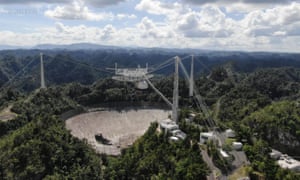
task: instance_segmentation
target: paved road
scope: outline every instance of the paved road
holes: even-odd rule
[[[243,165],[248,165],[249,163],[248,159],[247,161],[247,157],[246,154],[242,151],[238,151],[234,150],[228,153],[232,154],[234,157],[234,162],[233,160],[232,165],[235,167],[233,168],[238,168],[242,166]]]
[[[201,154],[204,161],[208,166],[212,172],[211,172],[208,177],[207,175],[207,180],[227,180],[227,176],[223,175],[217,177],[218,174],[222,174],[220,169],[217,168],[212,161],[212,160],[208,155],[206,150],[201,150]]]

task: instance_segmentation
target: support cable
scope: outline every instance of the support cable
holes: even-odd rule
[[[33,59],[27,64],[19,71],[11,78],[1,86],[0,91],[2,91],[7,85],[9,88],[9,84],[11,84],[11,82],[15,80],[20,74],[25,73],[25,70],[33,63],[35,59]]]
[[[155,87],[147,77],[148,76],[144,76],[144,78],[147,82],[154,90],[157,94],[158,93],[167,104],[172,107],[173,105],[159,90]]]

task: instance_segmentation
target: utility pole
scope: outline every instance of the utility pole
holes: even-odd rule
[[[40,53],[40,67],[41,71],[40,69],[41,73],[40,71],[41,75],[41,89],[42,89],[46,88],[44,76],[44,68],[43,57],[43,53]]]
[[[193,97],[194,85],[194,55],[192,55],[191,66],[190,76],[190,80],[188,81],[190,81],[189,86],[189,97]]]
[[[173,98],[172,114],[172,118],[174,122],[178,123],[178,97],[179,75],[179,67],[178,69],[180,59],[177,55],[175,58],[175,66],[174,81]]]

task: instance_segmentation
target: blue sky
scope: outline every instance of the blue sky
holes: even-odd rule
[[[0,44],[24,46],[31,46],[48,43],[63,44],[86,42],[108,45],[177,48],[192,48],[222,50],[267,51],[300,52],[300,1],[282,0],[269,0],[265,1],[255,0],[84,0],[52,0],[51,2],[43,0],[0,0]]]

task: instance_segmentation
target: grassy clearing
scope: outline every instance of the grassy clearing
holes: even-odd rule
[[[249,176],[250,167],[248,166],[243,166],[241,167],[235,171],[234,171],[232,175],[229,176],[229,180],[236,180],[240,178]]]
[[[16,114],[11,111],[12,105],[9,105],[9,106],[5,108],[1,111],[0,112],[0,121],[8,121],[13,119],[18,115]]]

